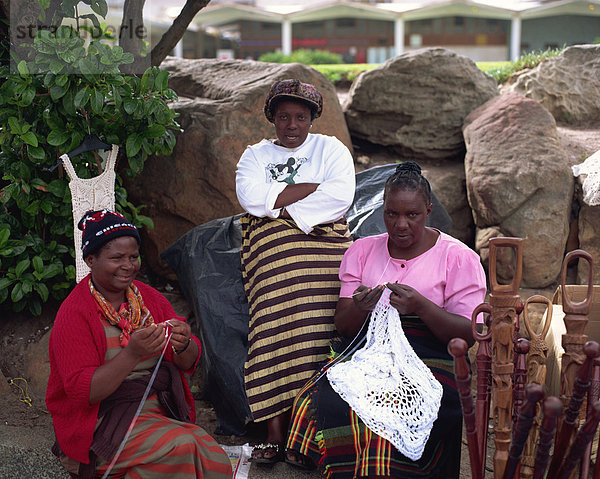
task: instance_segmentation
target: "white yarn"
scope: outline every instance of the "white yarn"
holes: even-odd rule
[[[114,169],[118,152],[119,146],[113,144],[105,165],[104,171],[96,177],[84,179],[78,177],[67,154],[63,154],[60,158],[71,180],[69,184],[72,200],[75,251],[76,281],[78,282],[89,273],[89,268],[82,258],[81,243],[82,238],[77,226],[79,221],[87,211],[104,209],[115,210],[115,193],[114,188],[116,175]]]
[[[327,376],[333,388],[351,407],[370,430],[391,442],[397,450],[410,459],[416,460],[421,457],[439,411],[442,395],[442,386],[435,378],[430,370],[416,354],[408,342],[402,328],[399,313],[389,302],[390,291],[386,288],[371,315],[365,346],[348,361],[336,364],[327,371]]]
[[[572,166],[574,176],[586,175],[582,185],[583,193],[583,199],[585,203],[591,206],[595,206],[600,205],[600,150],[598,150],[581,164]]]

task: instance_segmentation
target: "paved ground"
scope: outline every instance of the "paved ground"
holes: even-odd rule
[[[69,475],[65,472],[50,451],[53,440],[52,434],[46,429],[37,428],[25,429],[18,427],[0,425],[0,479],[69,479]],[[309,472],[297,469],[284,463],[279,463],[272,466],[260,466],[252,463],[248,479],[318,479],[322,477],[320,473],[315,471]],[[468,456],[466,448],[463,443],[463,458],[460,479],[467,479],[471,477],[469,469]]]

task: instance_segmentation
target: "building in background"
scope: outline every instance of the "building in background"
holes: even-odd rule
[[[398,54],[418,48],[440,46],[479,61],[515,60],[524,52],[537,51],[576,44],[591,43],[600,39],[600,0],[583,1],[579,0],[527,1],[523,0],[365,1],[333,0],[329,1],[269,0],[250,0],[226,1],[212,0],[210,4],[198,13],[176,54],[190,58],[237,58],[256,59],[264,53],[278,51],[289,53],[299,48],[326,50],[341,54],[346,63],[380,63]],[[181,6],[166,7],[162,19],[174,18]]]

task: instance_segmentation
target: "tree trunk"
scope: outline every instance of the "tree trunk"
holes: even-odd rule
[[[125,52],[133,53],[134,59],[134,63],[121,65],[120,70],[126,74],[137,73],[142,74],[145,69],[149,66],[148,60],[141,55],[142,50],[147,33],[144,25],[142,13],[145,2],[145,0],[125,0],[123,8],[123,15],[119,35],[119,44]]]

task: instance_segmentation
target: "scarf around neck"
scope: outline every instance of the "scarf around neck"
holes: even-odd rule
[[[155,322],[150,312],[145,305],[141,294],[135,284],[131,283],[126,292],[127,306],[120,308],[118,313],[108,300],[106,300],[100,292],[96,290],[90,277],[88,282],[91,294],[95,298],[103,313],[106,320],[111,324],[118,327],[122,330],[120,337],[120,343],[121,347],[126,347],[129,341],[131,333],[140,328],[149,326]]]

